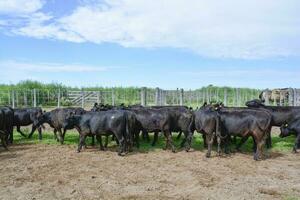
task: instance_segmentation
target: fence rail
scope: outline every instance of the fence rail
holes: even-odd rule
[[[208,87],[196,90],[185,90],[181,89],[171,90],[163,90],[159,88],[154,89],[144,87],[139,89],[133,89],[129,91],[120,89],[116,90],[114,88],[102,90],[49,90],[45,89],[19,90],[0,90],[0,105],[9,105],[13,107],[34,107],[38,106],[43,107],[78,106],[85,107],[90,107],[96,102],[105,104],[118,105],[122,103],[126,105],[140,104],[145,106],[150,105],[187,105],[195,108],[200,106],[205,102],[222,102],[227,106],[244,106],[246,101],[258,98],[262,91],[253,89],[227,88],[212,88]],[[280,94],[280,99],[272,99],[272,95],[270,95],[270,91],[265,90],[265,102],[269,105],[288,105],[293,106],[300,105],[300,89],[288,89],[288,97]]]

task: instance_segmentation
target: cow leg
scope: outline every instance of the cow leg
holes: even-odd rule
[[[38,133],[39,135],[38,134],[39,140],[42,140],[42,128],[41,125],[38,129]]]
[[[64,127],[62,135],[63,140],[64,142],[66,131],[67,131]]]
[[[184,132],[185,136],[184,141],[185,139],[185,145],[184,143],[185,147],[186,152],[188,152],[190,150],[192,141],[193,133],[193,132],[186,131]]]
[[[112,137],[111,141],[115,141],[115,135],[112,135]]]
[[[102,142],[102,136],[100,135],[96,135],[96,138],[100,145],[99,144],[99,149],[100,151],[104,151],[105,150]],[[94,137],[93,135],[92,137]]]
[[[125,139],[122,134],[121,132],[119,135],[117,133],[116,137],[119,142],[119,146],[118,155],[120,156],[124,156],[124,153],[126,149],[126,144],[124,143],[126,143]]]
[[[5,150],[8,150],[6,142],[6,138],[5,134],[0,133],[1,135],[0,134],[1,139],[0,137],[1,141],[1,143]]]
[[[59,141],[57,135],[57,130],[55,129],[53,130],[54,134],[54,138],[58,143]]]
[[[171,135],[171,132],[169,131],[163,131],[164,134],[166,138],[166,145],[165,149],[168,149],[169,145],[170,146],[173,153],[175,153],[175,145],[174,147]]]
[[[150,142],[150,140],[149,133],[147,131],[143,130],[142,132],[143,140],[147,140],[145,141]]]
[[[135,134],[135,139],[136,147],[139,148],[140,147],[139,142],[139,131],[136,131]]]
[[[239,153],[241,150],[240,149],[243,144],[248,140],[249,136],[249,135],[246,136],[241,138],[241,140],[236,146],[236,149]],[[236,136],[233,137],[236,138]],[[236,142],[234,143],[236,144]]]
[[[267,149],[272,148],[272,142],[271,138],[271,134],[269,131],[268,136],[266,140],[266,147],[269,148]]]
[[[58,138],[61,144],[65,143],[64,142],[63,134],[60,128],[58,130],[59,135],[58,133]],[[64,132],[65,134],[65,131]]]
[[[159,132],[157,131],[155,131],[154,134],[153,143],[152,141],[152,146],[155,146],[158,140],[158,136]]]
[[[233,144],[237,144],[237,136],[233,136]]]
[[[28,138],[32,138],[32,136],[36,129],[36,126],[32,125],[32,129],[29,135],[28,134]]]
[[[21,131],[20,126],[17,126],[17,132],[19,132],[22,136],[26,138],[27,136]]]
[[[92,138],[92,142],[91,145],[94,146],[95,146],[95,136],[93,135],[90,137]]]
[[[183,131],[180,131],[176,138],[176,140],[179,140],[181,138],[182,132]]]
[[[218,135],[217,137],[217,150],[218,156],[221,156],[221,139]]]
[[[257,146],[256,151],[254,155],[254,160],[256,160],[256,161],[261,159],[262,157],[263,152],[263,148],[266,138],[268,135],[266,134],[261,137],[258,136],[261,134],[254,134],[254,138],[256,145]]]
[[[105,138],[105,143],[104,147],[107,148],[108,147],[108,143],[109,135],[106,135]],[[114,137],[114,136],[113,135],[113,137]]]
[[[300,143],[300,135],[298,132],[298,135],[297,135],[293,149],[293,153],[297,153],[297,148]]]
[[[84,134],[80,134],[80,138],[77,151],[79,153],[80,152],[82,148],[85,143],[86,135]]]
[[[215,133],[211,133],[213,134],[207,134],[206,137],[206,141],[208,149],[206,155],[206,156],[208,159],[211,155],[211,149],[214,139],[214,137]]]
[[[205,148],[209,147],[207,145],[206,137],[206,134],[202,134],[203,143],[203,147]]]

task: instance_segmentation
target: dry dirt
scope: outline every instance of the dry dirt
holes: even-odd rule
[[[12,146],[8,152],[0,148],[0,199],[125,199],[235,199],[296,199],[300,197],[300,154],[284,153],[271,153],[271,158],[257,162],[252,159],[252,155],[248,154],[236,153],[226,157],[215,157],[208,159],[204,157],[205,152],[195,151],[187,153],[183,151],[174,154],[168,151],[160,150],[144,153],[133,153],[121,158],[112,150],[102,152],[90,147],[79,154],[75,152],[75,147],[70,145],[21,144]]]

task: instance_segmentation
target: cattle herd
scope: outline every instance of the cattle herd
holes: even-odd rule
[[[271,146],[271,129],[274,125],[280,127],[281,132],[279,137],[285,137],[291,134],[296,134],[296,141],[292,151],[296,153],[297,149],[300,145],[300,107],[274,106],[266,106],[262,100],[251,100],[246,103],[246,107],[225,107],[222,103],[210,104],[204,103],[200,108],[194,109],[184,106],[160,106],[144,107],[139,105],[127,106],[123,105],[119,106],[101,105],[95,104],[91,111],[87,111],[82,108],[70,107],[72,108],[58,108],[46,113],[40,108],[31,108],[13,109],[9,107],[1,107],[0,118],[0,136],[2,145],[6,150],[8,145],[13,143],[13,128],[15,127],[22,136],[27,137],[20,129],[21,126],[25,126],[32,125],[32,129],[28,136],[30,139],[37,128],[40,140],[42,140],[42,134],[43,124],[47,123],[53,128],[55,139],[62,144],[63,144],[67,129],[76,129],[79,133],[79,142],[77,151],[80,152],[85,143],[86,136],[92,137],[92,143],[94,144],[94,137],[100,143],[100,150],[104,150],[107,146],[108,142],[108,138],[111,134],[119,146],[118,151],[118,155],[124,155],[135,147],[139,148],[140,133],[143,139],[150,141],[149,136],[150,131],[154,133],[152,144],[154,146],[158,140],[158,136],[161,132],[166,140],[166,144],[165,149],[170,149],[175,153],[175,148],[172,138],[172,133],[179,132],[178,139],[183,134],[184,136],[181,143],[181,147],[188,151],[191,147],[194,131],[201,133],[204,140],[204,144],[207,149],[206,157],[210,157],[212,147],[215,143],[219,156],[223,149],[226,154],[230,152],[230,144],[235,141],[236,136],[241,137],[240,143],[236,144],[236,149],[239,150],[249,137],[253,137],[253,143],[254,159],[257,160],[263,158],[263,148],[265,143],[269,149]],[[105,137],[105,143],[102,142],[102,136]]]

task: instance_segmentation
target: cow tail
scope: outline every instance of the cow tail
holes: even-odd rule
[[[129,113],[125,112],[125,127],[124,138],[126,142],[126,146],[130,148],[132,147],[132,142],[133,142],[131,137],[130,126],[130,120],[128,118],[128,114]]]
[[[216,119],[216,130],[215,128],[216,132],[216,136],[222,138],[220,139],[225,139],[227,136],[228,135],[222,136],[221,131],[221,126],[220,122],[221,120],[219,114],[217,114]]]

